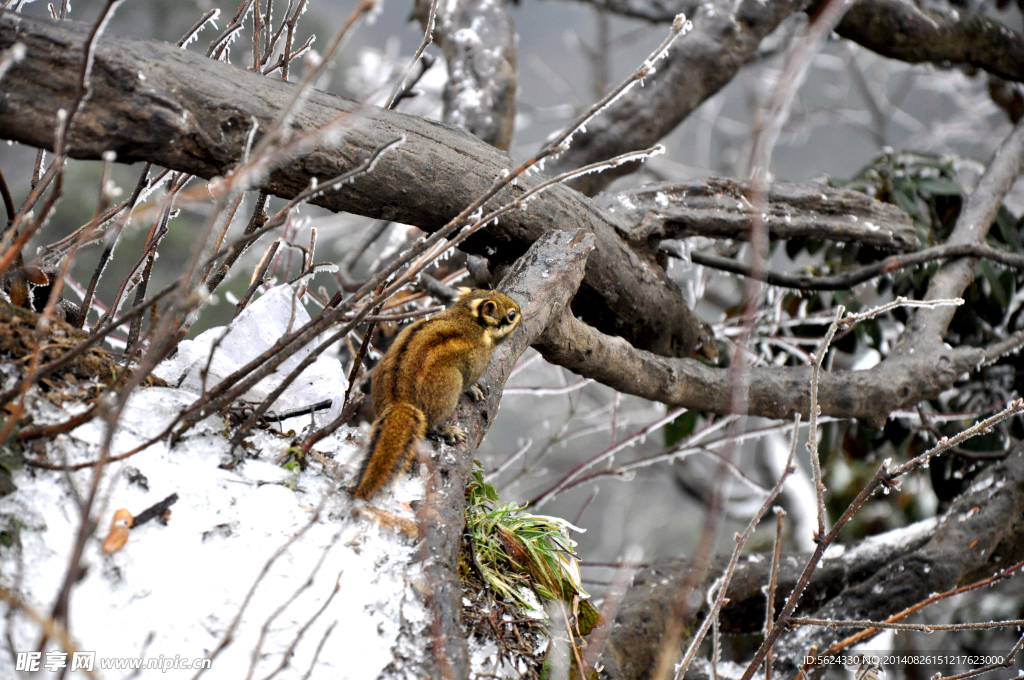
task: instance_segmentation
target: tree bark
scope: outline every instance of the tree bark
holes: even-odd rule
[[[469,661],[466,641],[460,626],[462,603],[458,566],[465,516],[465,488],[472,471],[477,448],[498,409],[504,385],[518,359],[556,315],[567,307],[582,279],[588,256],[593,250],[594,237],[581,230],[572,232],[550,231],[539,239],[522,258],[515,263],[496,288],[520,303],[523,321],[513,336],[498,347],[484,375],[477,383],[485,397],[481,403],[464,394],[452,418],[466,434],[466,441],[451,448],[444,446],[437,457],[420,520],[423,537],[423,562],[428,584],[427,605],[434,617],[433,638],[436,664],[439,650],[458,678],[469,678]],[[441,673],[431,677],[449,677]]]
[[[294,85],[240,70],[165,43],[107,35],[99,41],[91,82],[91,93],[69,136],[71,157],[98,160],[105,151],[114,151],[123,163],[143,160],[205,178],[223,175],[239,163],[254,123],[259,126],[255,139],[274,124],[295,92]],[[329,209],[411,224],[429,231],[437,230],[488,189],[502,170],[514,168],[512,158],[471,135],[451,127],[314,91],[288,122],[293,137],[334,124],[333,133],[268,169],[258,188],[288,199],[308,187],[313,177],[325,182],[364,161],[378,148],[402,135],[406,143],[381,157],[373,172],[335,190],[329,189],[313,202]],[[504,264],[515,260],[547,230],[584,228],[595,235],[597,246],[574,304],[576,312],[607,332],[665,356],[688,356],[711,336],[686,304],[680,291],[657,264],[653,254],[634,251],[619,237],[620,221],[570,189],[556,185],[465,243],[465,249]],[[7,11],[0,14],[0,51],[19,41],[27,47],[27,55],[4,76],[0,110],[0,137],[42,148],[52,148],[59,108],[69,109],[77,90],[83,44],[90,28],[87,24],[30,19]],[[497,196],[490,207],[518,197],[541,180],[526,177]]]

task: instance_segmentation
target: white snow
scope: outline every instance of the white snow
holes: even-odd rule
[[[70,634],[80,650],[95,652],[99,678],[129,678],[134,671],[101,669],[111,659],[145,659],[149,663],[214,657],[204,678],[265,678],[281,665],[294,642],[294,656],[276,678],[301,678],[313,665],[311,678],[384,678],[412,676],[427,652],[421,643],[427,623],[416,542],[352,513],[358,503],[338,487],[350,485],[361,456],[355,430],[341,429],[314,447],[322,456],[303,471],[283,469],[276,462],[303,430],[311,425],[311,415],[280,422],[279,432],[256,430],[246,461],[230,471],[219,466],[230,458],[224,421],[213,415],[195,426],[172,448],[166,440],[104,468],[93,513],[99,527],[86,543],[82,562],[86,570],[70,599]],[[25,467],[12,475],[18,490],[0,499],[0,524],[20,523],[20,550],[0,547],[0,585],[14,590],[36,611],[48,613],[58,593],[80,522],[76,497],[86,497],[93,480],[92,467],[70,473]],[[282,285],[255,301],[233,326],[213,361],[218,376],[277,338],[292,317],[291,288]],[[138,391],[127,403],[111,453],[122,453],[160,433],[173,416],[197,397],[193,390],[155,387]],[[136,514],[174,493],[179,494],[166,526],[154,520],[132,530],[125,547],[109,556],[99,551],[115,510],[123,507]],[[94,420],[46,444],[50,462],[94,461],[104,434],[103,424]],[[305,406],[331,384],[336,392],[345,386],[338,360],[323,356],[306,372],[307,382],[282,396],[281,402]],[[415,522],[410,503],[424,496],[421,478],[403,474],[373,502],[378,507]],[[20,611],[5,619],[8,607],[0,602],[0,634],[12,640],[14,653],[37,650],[41,638],[39,627]],[[178,359],[161,368],[166,376],[179,368],[193,387],[197,365],[222,329],[214,329],[181,348]],[[192,678],[197,671],[180,668],[161,672],[146,670],[136,677]],[[31,391],[29,409],[52,417],[56,408]],[[15,677],[14,657],[0,653],[0,677]],[[237,616],[239,620],[228,644],[215,656]],[[307,318],[300,306],[295,307],[295,326]],[[77,670],[63,677],[78,680],[88,676]],[[32,678],[57,678],[45,668]],[[42,651],[61,650],[52,639]],[[317,426],[327,422],[326,412],[319,413]],[[258,583],[243,613],[247,593]],[[343,479],[334,482],[334,468]]]
[[[210,366],[206,383],[207,388],[213,387],[222,379],[272,347],[280,337],[301,327],[310,320],[309,314],[295,295],[291,285],[281,285],[271,289],[246,307],[227,329],[219,327],[209,329],[193,340],[182,341],[175,356],[159,365],[153,373],[170,384],[199,393],[203,386],[202,374],[208,362]],[[348,381],[340,363],[325,352],[290,385],[275,402],[272,410],[281,412],[299,408],[344,395]],[[282,363],[274,372],[255,385],[245,396],[245,400],[257,402],[268,396],[292,370],[311,353],[316,344],[311,343]],[[216,343],[213,360],[209,362],[210,352]]]
[[[848,550],[843,544],[832,544],[824,553],[823,560],[832,559],[842,557],[848,561],[853,561],[866,555],[870,555],[883,549],[912,543],[931,535],[938,526],[938,519],[933,517],[890,531],[863,539],[853,548]]]

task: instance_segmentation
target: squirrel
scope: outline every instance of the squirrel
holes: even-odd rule
[[[376,367],[372,382],[372,398],[377,417],[373,424],[368,454],[363,463],[353,495],[362,499],[369,499],[414,458],[417,443],[430,432],[442,435],[451,442],[465,441],[465,433],[459,428],[441,425],[453,412],[462,393],[472,388],[477,399],[483,395],[475,384],[491,359],[497,345],[509,337],[521,322],[521,309],[514,300],[496,291],[463,288],[459,297],[451,307],[431,318],[415,322],[401,332]]]

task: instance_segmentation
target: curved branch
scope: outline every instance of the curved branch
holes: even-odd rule
[[[957,259],[967,257],[988,259],[1012,268],[1024,271],[1024,255],[999,250],[984,243],[964,243],[960,244],[946,244],[911,253],[891,256],[877,262],[840,274],[816,276],[803,274],[791,274],[775,272],[765,272],[758,278],[772,285],[803,290],[846,290],[877,277],[907,267],[945,259]],[[700,265],[745,276],[751,276],[750,267],[730,258],[694,251],[690,256],[691,261]]]
[[[637,572],[620,608],[602,660],[609,680],[623,680],[647,677],[653,663],[667,615],[673,605],[679,586],[689,575],[691,560],[677,558],[664,558]],[[828,553],[806,587],[804,600],[813,610],[838,595],[846,588],[858,583],[925,544],[935,532],[936,521],[926,520],[915,525],[865,539],[847,548],[842,554]],[[762,633],[765,604],[764,586],[770,578],[771,558],[757,561],[744,561],[738,565],[727,593],[729,602],[721,610],[721,631],[727,635]],[[795,586],[808,555],[790,554],[780,559],[777,586],[779,592],[788,592]],[[724,559],[718,559],[699,588],[704,592],[724,569]],[[699,619],[707,614],[706,604],[694,615]],[[696,676],[694,666],[686,677]]]
[[[727,369],[712,367],[693,359],[668,359],[633,347],[623,339],[608,336],[579,320],[568,312],[549,328],[535,346],[547,360],[624,392],[664,403],[701,411],[727,413],[733,409]],[[819,398],[822,415],[859,418],[877,427],[884,424],[890,412],[936,396],[953,384],[959,375],[973,371],[986,355],[982,349],[967,347],[953,349],[938,342],[927,351],[920,349],[904,360],[890,358],[870,370],[825,372],[820,377]],[[747,414],[773,418],[790,419],[796,413],[809,414],[810,367],[754,367],[749,370]]]
[[[821,375],[819,396],[822,413],[838,417],[857,417],[877,427],[883,426],[890,412],[937,396],[941,391],[953,385],[958,376],[975,372],[988,356],[984,349],[967,347],[952,348],[941,340],[956,308],[946,306],[916,310],[892,351],[884,361],[870,370],[830,372]],[[621,391],[668,404],[721,413],[732,411],[731,388],[726,370],[713,368],[694,360],[671,360],[637,349],[620,338],[611,338],[566,312],[539,340],[536,347],[548,360]],[[1000,146],[961,213],[946,246],[951,250],[960,247],[970,250],[982,244],[1002,200],[1024,165],[1024,122],[1020,122]],[[751,369],[747,385],[750,415],[789,419],[797,412],[808,415],[811,368],[757,367]],[[965,258],[941,266],[929,283],[925,300],[958,298],[973,279],[973,259]]]
[[[259,76],[160,42],[107,35],[99,42],[92,82],[94,96],[85,104],[71,135],[75,157],[99,159],[104,151],[114,150],[122,162],[145,160],[207,179],[222,174],[237,165],[255,118],[261,131],[271,129],[296,90],[294,85]],[[289,199],[308,187],[313,178],[337,177],[387,141],[404,134],[408,142],[380,160],[372,174],[313,199],[326,208],[411,224],[435,232],[490,187],[501,171],[515,166],[511,158],[475,137],[443,125],[314,91],[289,124],[293,136],[335,125],[336,132],[278,166],[262,181],[262,190]],[[516,210],[465,243],[465,249],[504,264],[514,260],[548,229],[582,227],[594,234],[598,243],[573,308],[604,330],[666,356],[690,355],[709,335],[651,253],[639,253],[622,242],[617,219],[564,186],[554,187],[530,202],[526,210]],[[6,74],[0,106],[0,136],[41,148],[52,146],[57,110],[70,106],[77,85],[73,66],[79,63],[88,25],[66,21],[58,23],[2,12],[0,16],[0,50],[20,41],[27,46],[26,57]],[[519,197],[540,181],[536,175],[502,191],[494,204]]]
[[[961,11],[943,10],[931,7],[926,11],[908,0],[857,0],[836,28],[837,33],[883,56],[911,63],[964,64],[979,68],[1005,79],[1024,83],[1024,37],[997,21],[983,15]]]
[[[684,0],[674,3],[675,14],[685,13],[695,26],[690,33],[675,42],[665,59],[658,62],[656,74],[645,80],[644,88],[636,88],[609,106],[599,117],[588,124],[586,133],[577,134],[571,149],[547,164],[547,172],[553,176],[564,171],[607,159],[632,150],[651,146],[670,132],[704,101],[722,89],[754,54],[761,41],[802,4],[793,0],[775,0],[769,3],[758,0],[713,0],[703,3]],[[587,175],[575,181],[572,185],[587,195],[595,195],[617,177],[635,171],[637,164],[628,164],[609,172]]]
[[[555,316],[565,310],[584,275],[584,268],[596,239],[582,230],[572,232],[550,231],[535,242],[527,254],[515,263],[497,288],[517,301],[521,307],[523,321],[515,334],[498,348],[484,375],[477,383],[485,397],[480,403],[464,394],[452,418],[467,435],[464,442],[438,456],[420,518],[424,570],[428,584],[427,603],[438,629],[434,631],[435,656],[438,660],[438,644],[443,645],[443,657],[461,679],[469,676],[468,648],[459,624],[462,608],[458,564],[465,510],[464,488],[471,474],[476,450],[498,409],[504,384],[518,359]],[[441,673],[432,677],[447,677]]]
[[[630,238],[635,242],[663,239],[676,239],[695,235],[748,241],[754,207],[747,198],[754,190],[751,183],[728,178],[710,177],[705,180],[654,184],[595,197],[594,202],[619,216],[630,224]],[[835,188],[815,182],[798,183],[776,182],[769,187],[763,223],[771,239],[802,238],[856,242],[887,250],[904,251],[917,249],[918,239],[911,218],[896,206],[879,201],[859,191]]]
[[[982,15],[960,11],[923,10],[916,4],[907,0],[855,0],[837,27],[837,33],[883,56],[912,63],[930,62],[943,66],[950,64],[968,64],[1008,80],[1024,82],[1024,38],[1001,23]],[[584,0],[616,13],[658,23],[671,22],[675,14],[692,6],[690,0]],[[816,2],[807,11],[815,11]]]
[[[499,149],[507,150],[511,141],[516,111],[516,34],[507,3],[488,0],[458,0],[453,2],[438,3],[436,32],[447,61],[448,79],[443,92],[444,122],[460,127]],[[417,11],[422,14],[429,2],[417,2]]]
[[[1024,446],[1018,445],[1005,461],[985,471],[964,494],[957,498],[942,516],[934,536],[926,544],[847,588],[813,613],[814,618],[882,620],[937,593],[990,575],[996,570],[1019,561],[1024,553]],[[809,628],[797,631],[782,638],[776,648],[776,668],[784,678],[800,667],[807,649],[814,643],[821,652],[849,633],[836,629]]]
[[[829,551],[812,576],[803,595],[799,611],[834,620],[861,618],[881,620],[934,594],[981,578],[1024,557],[1024,460],[1019,446],[1007,459],[984,473],[967,493],[959,497],[939,520],[930,520],[865,539],[837,553]],[[686,578],[690,564],[683,559],[660,560],[638,573],[622,604],[603,659],[610,680],[631,680],[646,677],[652,667],[660,630],[679,584]],[[727,634],[757,634],[763,621],[765,599],[762,587],[769,581],[770,559],[741,564],[727,592],[730,602],[722,611],[722,629]],[[816,643],[819,655],[848,633],[828,627],[786,634],[776,647],[775,669],[779,677],[792,677],[811,645]],[[795,585],[806,556],[789,555],[779,562],[779,591],[786,592]],[[685,676],[691,680],[708,677],[700,668],[694,668]],[[721,570],[712,570],[702,587],[706,589]]]

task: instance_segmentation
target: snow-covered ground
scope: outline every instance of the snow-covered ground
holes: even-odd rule
[[[75,586],[70,604],[70,633],[79,650],[95,653],[96,678],[193,678],[198,671],[181,668],[182,662],[213,658],[204,678],[268,678],[284,663],[276,678],[366,678],[416,676],[426,618],[418,580],[417,548],[413,540],[354,513],[353,499],[337,487],[349,484],[360,457],[355,431],[341,429],[315,447],[320,453],[333,456],[333,462],[311,462],[303,472],[275,465],[292,439],[262,430],[252,438],[257,456],[230,470],[218,467],[229,458],[223,419],[213,416],[200,423],[172,448],[165,440],[104,470],[96,511],[100,527],[85,545],[85,577]],[[80,522],[76,498],[87,495],[93,476],[91,468],[71,473],[26,467],[13,475],[18,491],[0,499],[0,521],[20,524],[20,550],[0,547],[0,585],[14,589],[33,609],[47,614],[58,594]],[[182,349],[160,372],[173,385],[184,372],[183,387],[140,389],[127,404],[111,454],[122,453],[161,432],[173,416],[196,399],[196,360],[224,330],[213,329]],[[288,325],[303,323],[305,309],[291,305],[290,288],[281,285],[255,302],[219,346],[208,384],[272,343]],[[276,411],[344,395],[343,368],[325,353],[304,375],[300,385],[280,398]],[[153,521],[133,529],[123,550],[104,556],[100,547],[115,510],[125,508],[135,514],[176,492],[168,524]],[[0,602],[2,638],[13,654],[0,653],[0,678],[16,678],[17,653],[39,650],[40,628],[22,612],[9,613]],[[93,421],[46,445],[50,462],[81,462],[97,458],[103,423]],[[410,503],[424,495],[420,477],[404,475],[374,505],[415,522]],[[38,423],[65,420],[71,405],[59,410],[36,393],[30,403]],[[141,671],[101,667],[133,659],[180,668]],[[280,422],[280,433],[301,432],[312,423],[309,415]],[[42,671],[20,674],[27,678],[59,677],[46,670],[47,654],[41,656]],[[50,639],[42,651],[60,651],[59,644]],[[274,375],[259,385],[260,392],[276,383]],[[80,671],[63,675],[70,680],[89,677]],[[331,415],[324,410],[315,418],[320,425]],[[343,479],[334,481],[331,468],[338,469]]]

